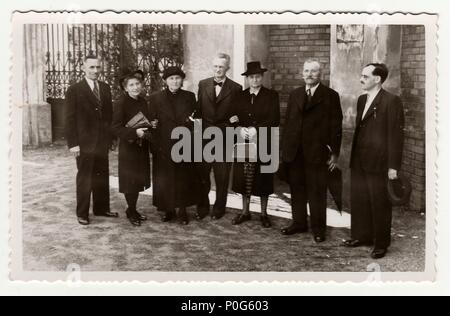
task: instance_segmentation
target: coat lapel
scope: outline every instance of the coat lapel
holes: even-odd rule
[[[229,79],[227,79],[224,84],[218,97],[216,103],[219,103],[231,94],[231,89]],[[215,92],[215,87],[213,86],[214,94]]]
[[[207,83],[206,90],[206,92],[209,98],[212,103],[215,103],[216,98],[215,93],[214,79],[212,78],[210,78]]]
[[[295,100],[297,103],[298,108],[299,106],[300,112],[301,113],[303,113],[305,106],[306,96],[306,92],[305,87],[298,89],[298,94]]]
[[[364,111],[364,107],[367,101],[367,95],[364,95],[360,100],[357,106],[357,111],[356,126],[359,126],[362,120],[362,116]]]
[[[377,106],[380,104],[384,91],[382,88],[372,103],[366,115],[362,118],[361,122],[362,122],[368,119],[374,115],[377,110]],[[363,111],[364,111],[365,103],[364,101]],[[367,97],[366,95],[365,101],[367,101]]]
[[[91,89],[86,79],[83,79],[82,84],[83,92],[90,102],[91,108],[93,110],[95,110],[95,106],[96,107],[100,105],[99,102]],[[100,115],[99,111],[94,111],[99,115]]]
[[[314,94],[312,98],[312,99],[311,103],[305,105],[305,111],[307,111],[315,107],[322,102],[323,98],[323,95],[325,91],[324,86],[321,84],[320,83]],[[306,97],[306,86],[305,89],[305,94],[304,94]]]

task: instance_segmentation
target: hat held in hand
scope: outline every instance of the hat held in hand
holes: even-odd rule
[[[404,206],[408,204],[410,200],[412,189],[411,184],[408,179],[403,176],[399,175],[398,179],[390,180],[388,182],[388,195],[391,202],[393,206]]]

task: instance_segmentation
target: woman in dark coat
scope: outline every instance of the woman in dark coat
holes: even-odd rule
[[[191,130],[193,126],[190,118],[195,110],[196,102],[195,94],[181,89],[185,75],[181,69],[177,67],[170,67],[164,73],[163,79],[165,80],[168,88],[166,90],[151,95],[149,100],[150,106],[150,120],[158,120],[158,128],[152,133],[153,173],[153,203],[158,209],[164,213],[161,221],[166,222],[171,221],[177,214],[179,220],[182,225],[186,225],[190,222],[185,208],[198,204],[198,189],[197,178],[193,162],[185,162],[177,163],[173,161],[171,153],[173,147],[179,140],[172,140],[171,136],[174,129],[180,127],[186,127]],[[178,208],[178,215],[176,211]]]
[[[150,170],[149,143],[147,139],[148,132],[148,128],[132,128],[125,125],[140,112],[147,118],[149,117],[147,101],[142,97],[143,84],[139,77],[134,73],[127,73],[121,79],[122,87],[125,91],[124,95],[116,102],[114,109],[113,122],[112,126],[113,132],[119,139],[119,191],[124,194],[128,205],[126,213],[129,220],[135,226],[141,226],[141,221],[148,219],[137,211],[137,203],[140,192],[144,191],[150,187]]]
[[[257,136],[258,148],[261,142],[267,142],[267,148],[271,149],[271,141],[272,137],[270,128],[280,126],[280,112],[279,97],[277,92],[266,88],[262,86],[263,74],[268,70],[261,67],[260,62],[250,62],[248,66],[247,72],[243,74],[247,77],[250,88],[242,92],[237,105],[236,111],[241,129],[241,135],[248,143],[255,142],[255,136]],[[255,162],[235,163],[233,174],[233,191],[243,195],[243,210],[242,214],[236,216],[233,220],[233,225],[238,225],[251,219],[250,210],[250,200],[252,195],[261,197],[261,222],[263,227],[267,228],[271,227],[271,223],[267,214],[267,209],[269,196],[274,193],[274,174],[261,172],[262,163],[259,160]],[[268,128],[267,138],[263,139],[259,132],[259,128]]]

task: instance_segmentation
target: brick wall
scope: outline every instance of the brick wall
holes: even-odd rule
[[[424,26],[402,26],[401,81],[402,100],[404,101],[406,125],[406,135],[402,171],[412,182],[413,190],[410,208],[414,210],[425,210],[425,103],[425,30]]]
[[[287,104],[289,93],[296,88],[303,84],[301,72],[305,60],[309,58],[317,58],[324,64],[324,83],[328,85],[330,77],[330,25],[275,25],[270,27],[269,31],[270,37],[270,54],[269,67],[271,71],[272,78],[272,88],[279,91],[282,111],[283,120]]]

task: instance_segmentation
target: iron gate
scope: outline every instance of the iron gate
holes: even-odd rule
[[[94,55],[101,57],[102,75],[99,79],[111,85],[114,100],[118,98],[122,92],[119,85],[119,77],[122,70],[126,68],[143,70],[145,74],[145,86],[147,94],[163,89],[164,84],[162,78],[163,71],[169,66],[183,66],[183,27],[179,25],[160,25],[90,24],[86,25],[48,24],[46,28],[47,42],[46,65],[46,94],[48,101],[52,106],[52,119],[54,139],[59,139],[63,137],[64,125],[64,104],[63,100],[68,87],[83,78],[82,64],[85,56]]]

